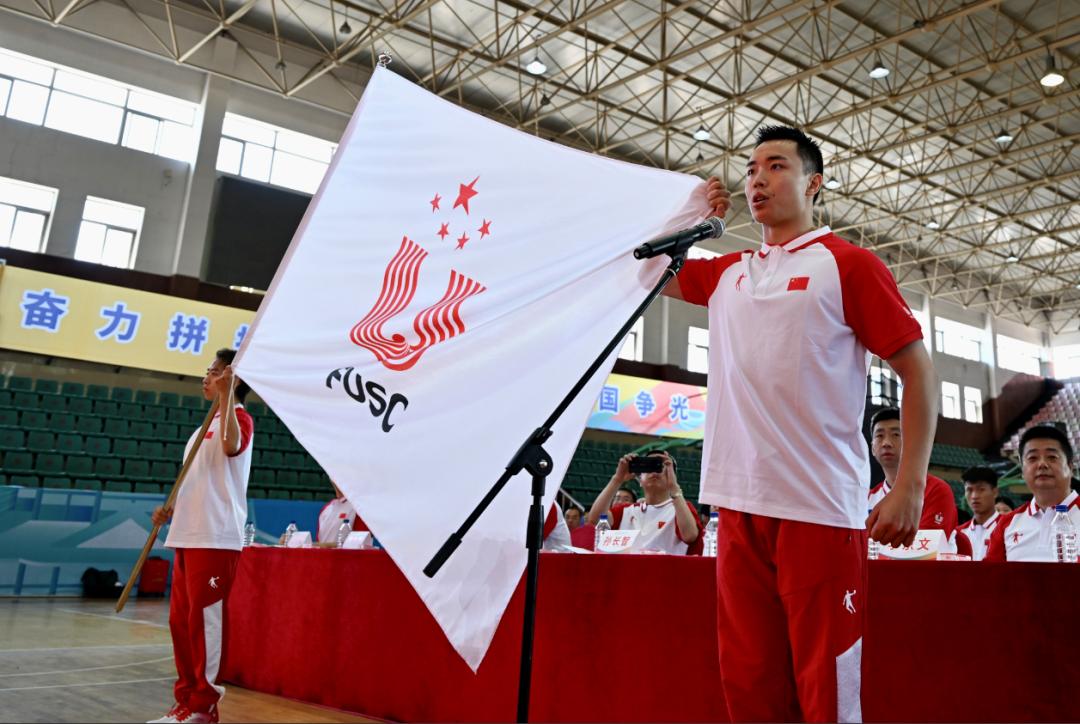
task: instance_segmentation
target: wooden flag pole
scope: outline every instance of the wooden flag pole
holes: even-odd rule
[[[181,485],[205,437],[207,431],[219,407],[219,397],[215,399],[187,456],[163,508],[167,511],[173,507]],[[134,584],[142,569],[157,538],[161,525],[155,523],[122,592],[115,609],[117,613],[121,612],[127,601]]]

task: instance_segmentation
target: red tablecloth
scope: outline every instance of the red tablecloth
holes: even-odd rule
[[[475,676],[451,648],[432,617],[388,557],[381,551],[290,550],[245,549],[227,608],[224,678],[249,688],[398,721],[502,721],[514,719],[522,609],[522,587],[514,596],[479,672]],[[1080,719],[1080,697],[1073,693],[1080,678],[1080,634],[1073,620],[1080,605],[1080,567],[1033,564],[885,562],[872,564],[864,654],[864,717],[869,721],[1011,721]],[[725,719],[716,654],[714,572],[711,559],[655,556],[593,556],[542,554],[530,718],[540,721],[714,721]]]

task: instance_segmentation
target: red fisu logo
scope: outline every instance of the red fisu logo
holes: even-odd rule
[[[383,332],[383,326],[406,308],[415,297],[421,265],[429,253],[405,236],[399,249],[386,268],[380,293],[373,307],[351,330],[350,338],[352,342],[372,352],[381,363],[390,370],[401,371],[408,370],[417,363],[424,352],[433,346],[465,332],[467,328],[460,315],[460,308],[465,300],[485,291],[486,287],[452,269],[445,293],[440,300],[418,313],[412,322],[418,341],[410,344],[402,334],[396,333],[388,337]]]

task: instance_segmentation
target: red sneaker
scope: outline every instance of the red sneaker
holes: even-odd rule
[[[212,706],[208,712],[193,712],[183,706],[175,716],[174,721],[180,724],[218,724],[219,720],[219,714],[216,706]]]

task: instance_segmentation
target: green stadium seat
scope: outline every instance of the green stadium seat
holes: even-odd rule
[[[157,405],[144,405],[143,412],[143,419],[149,422],[162,422],[166,421],[167,413],[167,408]]]
[[[182,443],[168,442],[164,444],[164,449],[165,459],[172,461],[182,462],[184,455],[186,445]]]
[[[137,404],[125,402],[122,402],[118,404],[117,413],[119,417],[127,419],[130,421],[143,419],[143,406]]]
[[[101,418],[91,415],[81,415],[76,418],[76,426],[75,431],[86,435],[98,435],[102,433],[103,424]]]
[[[84,450],[85,444],[83,437],[77,434],[61,433],[56,436],[56,450],[65,454],[80,453]]]
[[[251,484],[266,488],[273,488],[276,484],[276,478],[274,470],[266,468],[253,468],[250,480]]]
[[[156,423],[154,430],[154,439],[169,442],[179,440],[179,429],[176,424],[168,423]]]
[[[158,495],[162,494],[162,488],[160,484],[149,482],[138,482],[134,484],[134,493],[154,494]]]
[[[290,470],[278,470],[276,474],[276,485],[279,487],[291,488],[299,485],[298,474],[297,472]]]
[[[127,420],[118,418],[110,417],[104,419],[104,430],[105,434],[114,437],[126,437],[130,435],[129,428],[131,423]]]
[[[299,480],[301,485],[308,487],[325,487],[324,477],[320,472],[308,471],[304,471],[299,474]]]
[[[87,398],[81,397],[69,397],[67,400],[67,412],[78,415],[88,415],[92,414],[93,408],[93,401]]]
[[[30,487],[40,487],[40,481],[38,476],[34,475],[17,474],[10,476],[8,484],[15,486]]]
[[[314,500],[314,496],[312,492],[308,491],[292,491],[291,499],[296,500],[304,500],[309,501]]]
[[[49,429],[56,432],[75,432],[76,419],[74,415],[64,412],[54,412],[49,416],[48,425]]]
[[[118,403],[108,400],[95,400],[93,404],[93,413],[101,416],[118,416]]]
[[[56,449],[56,437],[52,432],[33,431],[28,434],[26,441],[26,446],[30,451],[37,452],[50,452]]]
[[[124,458],[131,458],[139,456],[139,444],[135,439],[118,438],[113,443],[113,455]]]
[[[110,399],[119,403],[131,403],[134,399],[134,392],[131,388],[118,386],[112,388]]]
[[[97,457],[104,457],[112,454],[112,443],[109,438],[100,436],[90,436],[85,439],[85,452],[90,455]]]
[[[34,391],[40,394],[53,395],[58,395],[60,391],[60,385],[56,380],[46,379],[39,379],[34,382]]]
[[[33,381],[30,377],[13,376],[8,379],[7,389],[14,391],[30,391],[33,387]]]
[[[48,429],[48,415],[43,412],[35,410],[23,410],[20,415],[20,423],[21,427],[27,430],[39,429],[44,430]]]
[[[46,488],[69,489],[73,488],[73,482],[71,478],[61,475],[51,475],[42,477],[41,483],[41,487]]]
[[[290,495],[288,490],[278,489],[269,490],[268,499],[279,499],[288,500],[290,499]]]
[[[91,384],[86,387],[86,397],[95,400],[107,400],[109,396],[109,387],[104,385]]]
[[[0,407],[11,407],[13,403],[13,394],[11,391],[4,389],[0,389]]]
[[[150,480],[150,465],[149,461],[129,458],[123,461],[123,478],[135,482]],[[107,477],[113,478],[121,476],[110,473]],[[118,468],[117,473],[120,473]]]
[[[152,460],[167,460],[164,451],[164,444],[158,441],[146,440],[142,440],[138,442],[137,456],[142,458]]]
[[[94,458],[88,455],[68,455],[65,464],[65,471],[69,476],[78,477],[88,477],[93,476]]]
[[[14,409],[8,409],[0,409],[0,426],[18,427],[19,422],[19,411]]]
[[[287,453],[283,455],[283,467],[293,470],[299,470],[304,468],[304,455],[301,453]]]
[[[248,497],[251,499],[267,499],[270,494],[270,490],[263,488],[249,486],[248,491]]]
[[[115,479],[121,477],[122,465],[122,461],[117,458],[98,457],[94,461],[94,475],[97,477]]]
[[[77,479],[75,482],[73,487],[76,489],[94,491],[100,491],[103,489],[103,485],[100,480],[92,479]]]
[[[124,481],[110,481],[105,482],[103,489],[106,492],[132,493],[132,483]]]
[[[182,425],[187,425],[191,424],[191,415],[189,410],[178,407],[168,408],[166,415],[166,420],[171,423]]]
[[[20,429],[12,427],[4,427],[0,429],[0,450],[23,450],[26,446],[26,433]]]
[[[50,412],[67,412],[67,398],[59,395],[48,395],[41,398],[41,409]]]
[[[258,464],[262,466],[274,468],[279,468],[283,467],[283,455],[281,452],[274,450],[269,450],[267,451],[263,451],[260,456],[261,461]]]
[[[151,463],[150,472],[150,476],[154,481],[166,484],[174,483],[179,471],[179,465],[175,463],[160,461],[155,461]]]
[[[34,469],[33,456],[30,452],[16,451],[9,451],[5,453],[3,460],[3,467],[6,473],[31,473]]]
[[[265,403],[254,401],[245,404],[245,408],[252,416],[261,416],[265,414],[267,409]]]
[[[168,392],[161,392],[158,396],[158,404],[167,407],[174,407],[180,405],[180,399],[178,393]]]
[[[184,395],[181,399],[181,407],[191,410],[198,410],[200,411],[204,409],[205,398],[200,396],[188,395]]]
[[[13,392],[12,399],[12,407],[21,410],[37,410],[40,406],[40,396],[36,393],[21,391]]]
[[[143,405],[157,405],[157,391],[140,389],[135,391],[134,401],[138,404]]]
[[[152,422],[137,420],[131,420],[129,426],[129,435],[140,440],[149,440],[155,438],[154,425]]]
[[[70,397],[81,397],[85,396],[85,387],[83,383],[73,382],[63,382],[60,389],[61,394]]]

